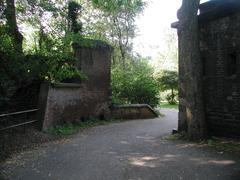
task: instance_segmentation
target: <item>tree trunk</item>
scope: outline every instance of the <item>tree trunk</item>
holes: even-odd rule
[[[6,4],[7,4],[5,12],[6,17],[7,21],[8,30],[9,34],[12,38],[15,50],[18,52],[22,53],[22,47],[23,37],[21,33],[19,32],[16,19],[15,0],[6,0]]]
[[[5,11],[4,1],[2,0],[0,0],[0,24],[1,22],[4,18],[4,9]]]
[[[171,98],[173,104],[174,102],[174,91],[172,87],[171,89]]]
[[[118,41],[118,44],[120,52],[121,59],[120,57],[120,59],[122,63],[123,67],[123,69],[125,69],[126,63],[126,50],[124,44],[122,35],[122,31],[120,27],[119,26],[119,22],[117,17],[113,17],[113,23],[116,29],[118,38],[117,37]]]
[[[123,46],[122,43],[119,42],[119,46],[121,55],[121,60],[124,70],[125,68],[126,63],[125,60],[126,60],[125,55],[125,51]]]
[[[179,131],[186,131],[191,139],[200,139],[205,138],[207,134],[207,130],[206,126],[202,92],[202,70],[201,66],[202,66],[200,55],[198,25],[198,19],[197,14],[200,0],[183,0],[182,5],[178,12],[179,24],[178,28],[179,42],[179,99],[180,103],[179,114]]]

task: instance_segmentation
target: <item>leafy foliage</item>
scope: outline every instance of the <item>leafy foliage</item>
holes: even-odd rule
[[[89,128],[100,125],[105,125],[113,123],[117,123],[122,121],[124,120],[117,120],[113,119],[107,120],[99,120],[94,118],[90,118],[83,122],[80,122],[66,123],[62,125],[53,127],[54,128],[49,129],[49,132],[52,134],[66,136],[64,135],[69,135],[74,134],[80,131],[81,130]]]
[[[159,80],[161,87],[162,90],[177,89],[178,87],[178,73],[176,71],[171,71],[167,70],[163,71],[160,75]]]
[[[83,79],[86,78],[73,64],[74,62],[74,58],[70,56],[55,52],[50,49],[46,49],[40,53],[36,54],[37,53],[26,55],[22,54],[15,50],[12,39],[6,32],[4,26],[1,26],[0,29],[0,90],[0,106],[8,103],[11,97],[15,96],[19,89],[29,88],[30,84],[36,81],[39,83],[46,80],[52,82],[60,82],[64,80],[64,79],[76,77]],[[33,93],[35,91],[32,89]]]
[[[159,88],[158,83],[154,77],[153,74],[153,70],[146,60],[142,59],[138,59],[138,60],[133,62],[129,64],[125,67],[126,69],[121,68],[123,67],[115,67],[112,71],[112,81],[113,101],[116,103],[126,104],[131,103],[141,103],[148,104],[154,107],[159,103]]]
[[[176,71],[172,71],[166,70],[162,72],[161,73],[159,76],[158,80],[160,83],[161,90],[165,91],[167,90],[171,90],[171,93],[167,95],[167,97],[166,98],[170,105],[171,104],[175,104],[177,103],[176,98],[177,94],[173,91],[176,91],[178,88],[178,73]]]
[[[58,0],[23,0],[15,2],[16,11],[17,27],[19,27],[19,32],[24,36],[23,51],[20,56],[14,49],[15,45],[10,35],[5,31],[7,22],[4,18],[4,10],[7,4],[0,1],[0,46],[1,63],[0,72],[0,97],[6,99],[12,97],[18,90],[34,81],[42,81],[59,82],[65,79],[76,77],[83,79],[86,78],[81,72],[74,67],[74,54],[72,46],[75,43],[82,43],[84,38],[97,39],[103,40],[114,47],[114,51],[113,60],[114,64],[113,75],[115,79],[119,78],[125,82],[126,87],[121,87],[117,83],[117,81],[113,82],[115,91],[115,99],[121,101],[127,96],[127,102],[138,103],[148,103],[155,106],[158,102],[157,97],[158,92],[156,80],[153,77],[152,70],[147,63],[142,60],[139,62],[132,62],[131,53],[132,55],[132,40],[136,35],[135,17],[143,11],[145,4],[142,0],[133,0],[129,1],[115,0],[106,1],[90,0],[92,1],[84,0],[79,1],[75,0],[68,1]],[[126,75],[132,78],[132,82],[127,81],[124,71],[128,71]],[[100,44],[92,44],[87,41],[86,46],[95,46]],[[117,88],[121,88],[121,92],[119,96]],[[126,70],[121,67],[126,65]],[[127,90],[128,85],[131,89]],[[3,102],[0,98],[0,104]]]
[[[143,0],[127,0],[129,1],[121,0],[92,0],[94,6],[101,10],[103,13],[102,15],[103,19],[102,24],[108,31],[107,37],[110,43],[115,49],[113,63],[122,63],[123,67],[126,64],[132,49],[132,40],[136,35],[136,30],[135,19],[143,10],[146,4]]]
[[[4,1],[0,1],[0,23],[2,23],[2,21],[4,18],[4,12],[5,8]]]
[[[52,56],[43,56],[40,54],[38,55],[27,55],[25,59],[26,59],[28,67],[27,71],[29,72],[27,73],[31,73],[31,77],[34,77],[41,80],[42,81],[49,81],[53,83],[56,82],[60,82],[66,79],[71,78],[78,77],[82,79],[86,79],[86,76],[79,71],[73,64],[74,64],[74,58],[67,57],[54,55]]]
[[[77,21],[78,20],[78,16],[81,11],[82,8],[80,4],[74,1],[70,1],[68,4],[68,16],[69,26],[69,30],[74,33],[81,33],[82,31],[82,24]]]
[[[0,26],[0,78],[0,105],[4,102],[8,101],[11,96],[13,95],[17,88],[17,86],[21,81],[21,77],[24,78],[23,73],[23,71],[21,67],[23,62],[23,58],[21,54],[18,54],[18,52],[15,52],[14,46],[14,42],[13,42],[11,37],[7,34],[6,29],[4,26]]]
[[[162,47],[160,53],[159,52],[157,59],[156,57],[155,68],[159,71],[169,70],[173,71],[177,71],[178,69],[178,45],[177,32],[174,30],[169,28],[165,30],[163,42],[164,43],[164,47]]]

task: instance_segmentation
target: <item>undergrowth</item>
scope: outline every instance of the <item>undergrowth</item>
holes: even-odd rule
[[[116,119],[107,120],[89,119],[89,120],[81,122],[67,123],[66,123],[62,125],[58,125],[54,127],[49,129],[48,132],[52,134],[59,135],[69,135],[74,134],[80,131],[81,130],[96,126],[101,125],[106,125],[115,122],[119,122],[122,120],[114,120]]]
[[[206,140],[201,143],[205,144],[209,145],[208,146],[218,150],[219,151],[223,151],[232,153],[236,153],[240,155],[240,141],[235,139],[225,138],[221,138],[213,137],[210,139]]]

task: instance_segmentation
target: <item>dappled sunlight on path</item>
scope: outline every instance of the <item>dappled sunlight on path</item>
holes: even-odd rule
[[[240,165],[240,160],[234,156],[213,150],[201,145],[180,141],[173,141],[165,140],[164,136],[170,134],[173,128],[175,128],[177,123],[177,111],[164,109],[162,113],[166,115],[160,118],[145,120],[134,120],[126,122],[113,124],[106,126],[99,126],[73,136],[71,139],[58,143],[46,145],[32,151],[20,154],[2,165],[3,170],[10,179],[33,179],[38,180],[56,179],[63,180],[68,179],[79,180],[115,180],[138,179],[155,180],[159,179],[164,180],[182,179],[217,180],[224,180],[239,179]]]

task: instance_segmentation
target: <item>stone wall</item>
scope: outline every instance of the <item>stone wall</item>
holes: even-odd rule
[[[240,25],[240,13],[231,13],[224,17],[220,17],[209,20],[204,20],[200,21],[200,39],[201,53],[203,64],[204,95],[206,116],[207,122],[211,133],[215,135],[222,135],[226,136],[233,135],[240,135],[240,31],[239,33]]]

